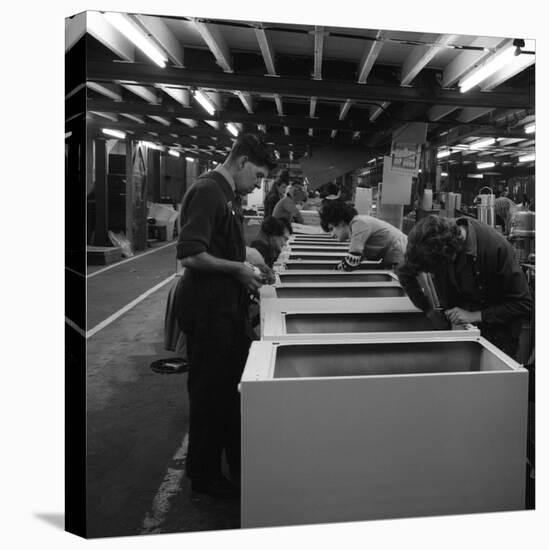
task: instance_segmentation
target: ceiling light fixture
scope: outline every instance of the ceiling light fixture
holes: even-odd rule
[[[478,69],[474,70],[459,83],[461,93],[465,93],[502,68],[514,59],[515,53],[515,48],[512,46],[508,46],[497,52],[482,65]]]
[[[524,126],[524,130],[526,134],[535,133],[535,123],[531,123]]]
[[[126,137],[126,133],[122,131],[113,129],[105,128],[103,128],[101,132],[107,135],[121,139],[125,139]]]
[[[469,149],[478,149],[495,144],[496,141],[495,138],[488,138],[486,139],[480,140],[469,145]]]
[[[180,156],[180,153],[177,151],[173,149],[169,149],[168,151],[169,155],[173,156],[177,158]]]
[[[518,160],[520,163],[527,162],[535,161],[535,153],[531,153],[533,154],[529,154],[522,156],[519,157]]]
[[[445,149],[447,150],[442,150],[437,153],[437,157],[438,159],[443,158],[450,156],[451,152],[450,149]]]
[[[145,146],[148,148],[158,150],[160,151],[163,150],[163,147],[156,144],[152,142],[148,141],[140,141],[141,145]]]
[[[186,155],[185,160],[191,162],[195,161],[195,158],[187,156]]]
[[[483,174],[467,174],[467,178],[478,179],[483,179]]]
[[[211,101],[199,90],[194,90],[193,94],[195,98],[204,109],[211,115],[215,115],[215,107]]]
[[[237,127],[232,123],[228,123],[227,122],[226,127],[231,134],[235,137],[238,137],[239,133],[239,131]]]
[[[164,54],[136,24],[126,15],[121,13],[105,12],[104,14],[108,21],[159,66],[162,68],[166,67],[167,58]]]
[[[483,163],[477,163],[477,169],[481,170],[484,169],[491,168],[495,166],[495,163],[493,162],[485,162]]]

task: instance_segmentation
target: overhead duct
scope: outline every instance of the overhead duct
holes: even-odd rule
[[[313,150],[309,156],[300,159],[301,168],[311,190],[315,190],[337,178],[365,165],[368,159],[368,150],[362,146],[356,145],[331,145],[323,148]]]

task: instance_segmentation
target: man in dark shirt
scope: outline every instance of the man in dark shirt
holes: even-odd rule
[[[266,265],[271,269],[280,254],[282,247],[288,242],[291,232],[291,224],[284,219],[279,219],[271,216],[264,219],[261,225],[260,231],[256,238],[249,245],[259,251]]]
[[[510,356],[514,356],[517,350],[522,320],[528,318],[532,309],[532,303],[526,279],[516,260],[514,250],[507,240],[490,226],[472,218],[460,218],[452,220],[435,216],[428,216],[415,225],[408,237],[405,264],[397,271],[400,281],[410,298],[417,307],[431,314],[430,306],[417,281],[417,275],[421,272],[430,272],[441,306],[448,320],[454,324],[477,324],[482,335]]]
[[[187,475],[192,481],[192,490],[220,497],[233,497],[238,495],[238,489],[221,474],[222,454],[224,450],[233,480],[237,480],[240,472],[240,406],[238,386],[251,343],[248,316],[249,295],[256,293],[262,282],[261,276],[245,263],[246,254],[239,197],[247,194],[260,185],[262,180],[275,165],[270,151],[260,135],[242,134],[237,139],[225,162],[212,171],[202,175],[184,196],[181,208],[181,226],[176,255],[185,269],[176,289],[176,310],[178,322],[186,336],[189,365],[188,387],[190,404],[189,443],[187,458]]]

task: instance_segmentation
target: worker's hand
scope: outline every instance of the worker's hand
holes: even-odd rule
[[[245,288],[251,293],[256,293],[258,289],[262,286],[262,276],[260,270],[254,271],[252,267],[243,263],[237,270],[236,277]]]
[[[473,324],[481,322],[481,312],[477,311],[471,312],[458,307],[453,308],[449,309],[444,312],[449,321],[453,324],[458,325],[462,325],[470,323]]]
[[[425,312],[426,316],[431,322],[433,326],[436,330],[449,330],[449,322],[442,312],[438,310],[431,309],[426,311]]]
[[[264,264],[265,260],[261,254],[257,249],[249,247],[246,247],[246,261],[251,264],[256,265]]]
[[[263,263],[264,264],[257,264],[256,267],[260,270],[263,284],[274,284],[276,281],[276,279],[274,271],[267,266],[267,265]]]

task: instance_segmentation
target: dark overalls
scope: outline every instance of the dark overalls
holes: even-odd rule
[[[240,470],[240,404],[238,386],[247,357],[251,341],[247,332],[248,296],[243,286],[234,278],[226,274],[207,272],[186,268],[176,290],[176,312],[178,321],[187,339],[189,368],[188,387],[190,406],[189,444],[187,459],[187,475],[194,480],[212,480],[221,476],[221,457],[224,449],[232,475],[238,475]],[[241,262],[245,260],[245,245],[240,214],[235,195],[225,178],[217,172],[210,172],[200,177],[184,196],[181,211],[181,228],[177,248],[177,257],[181,259],[205,251],[218,258]]]

